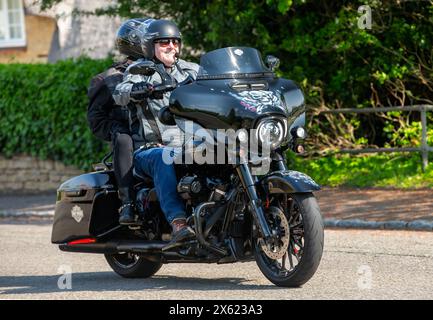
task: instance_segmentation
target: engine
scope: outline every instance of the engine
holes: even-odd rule
[[[219,200],[223,199],[225,195],[229,185],[219,178],[211,177],[203,178],[196,175],[184,175],[180,180],[177,187],[177,191],[184,200],[186,200],[189,205],[195,206],[203,202],[212,201],[218,202]]]

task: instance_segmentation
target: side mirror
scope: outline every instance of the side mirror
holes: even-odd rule
[[[173,114],[170,111],[168,106],[164,106],[166,107],[161,108],[158,113],[158,117],[162,124],[167,125],[176,125],[175,119]]]
[[[150,61],[143,61],[141,62],[131,66],[128,71],[132,74],[138,74],[146,76],[150,76],[154,74],[156,71],[156,66],[154,62]]]
[[[278,68],[280,64],[280,60],[276,57],[271,55],[267,55],[265,59],[265,62],[268,68],[272,71],[273,71]]]

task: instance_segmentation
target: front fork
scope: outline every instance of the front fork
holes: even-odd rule
[[[260,200],[257,193],[255,183],[252,175],[250,169],[246,163],[241,163],[236,169],[242,183],[250,200],[250,209],[262,235],[265,241],[272,238],[272,233],[270,229],[266,220],[264,211]]]
[[[275,165],[275,169],[279,171],[283,171],[287,170],[286,162],[284,158],[280,153],[276,152],[274,152],[272,156],[272,161]]]

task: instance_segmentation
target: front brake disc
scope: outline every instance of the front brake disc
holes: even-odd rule
[[[275,260],[283,258],[286,253],[287,253],[289,245],[290,231],[289,225],[287,219],[282,210],[277,207],[272,206],[267,210],[267,214],[269,226],[273,234],[275,235],[277,240],[271,243],[267,242],[263,239],[259,239],[259,244],[261,248],[265,255],[271,259]]]

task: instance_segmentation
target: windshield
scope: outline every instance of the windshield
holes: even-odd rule
[[[264,65],[259,51],[253,48],[245,47],[230,47],[226,48],[218,49],[207,53],[201,57],[199,74],[198,74],[197,80],[235,78],[273,76],[274,74]]]

